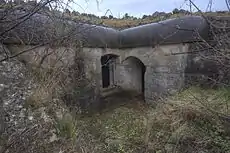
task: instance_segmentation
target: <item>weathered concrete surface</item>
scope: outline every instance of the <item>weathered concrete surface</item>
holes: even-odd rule
[[[142,77],[142,71],[145,71],[145,67],[143,63],[137,58],[132,56],[131,56],[129,57],[128,57],[118,65],[117,74],[117,84],[123,88],[123,89],[132,91],[133,90],[140,94],[141,94],[143,89],[141,88],[143,87],[142,84],[144,84]],[[144,75],[143,76],[144,78]]]
[[[50,82],[57,84],[56,88],[65,102],[73,108],[80,105],[80,108],[86,109],[97,104],[99,96],[99,89],[100,85],[98,85],[96,79],[87,73],[85,76],[84,61],[85,59],[82,58],[81,51],[79,47],[72,46],[68,47],[57,47],[43,46],[35,48],[33,46],[13,45],[9,45],[6,47],[10,50],[11,54],[15,54],[25,50],[33,49],[19,56],[18,59],[24,63],[33,71],[40,71],[44,73],[48,71],[51,76],[47,76],[47,79],[50,79]],[[91,67],[87,69],[87,72],[94,71]]]
[[[141,76],[142,72],[138,61],[144,64],[146,68],[146,71],[144,77],[144,90],[145,100],[149,102],[160,96],[174,93],[182,88],[185,82],[184,73],[187,63],[187,54],[176,54],[179,53],[188,52],[188,44],[176,44],[174,45],[168,45],[153,47],[147,47],[127,49],[108,49],[94,48],[96,49],[88,48],[83,48],[83,54],[85,61],[85,65],[86,75],[89,77],[97,78],[97,82],[101,85],[102,80],[101,69],[101,65],[100,60],[101,56],[109,54],[117,55],[115,74],[115,81],[117,85],[129,90],[129,89],[137,91],[139,94],[142,90],[142,82]],[[139,60],[129,60],[133,58],[137,59]]]
[[[115,55],[114,68],[109,68],[109,77],[110,85],[116,85],[126,90],[131,90],[143,95],[146,102],[151,102],[158,98],[169,94],[173,94],[183,88],[188,81],[188,73],[203,75],[216,79],[230,76],[226,74],[220,76],[219,67],[224,65],[217,65],[217,62],[208,62],[201,59],[201,54],[189,54],[187,53],[203,49],[206,51],[202,55],[210,57],[210,49],[203,45],[197,47],[197,43],[201,43],[194,33],[197,29],[200,35],[207,39],[209,32],[209,27],[205,20],[201,17],[186,17],[164,21],[160,23],[154,23],[139,27],[132,28],[120,31],[108,28],[98,26],[82,24],[74,24],[66,29],[59,31],[62,27],[57,26],[58,36],[62,36],[61,33],[71,32],[72,35],[70,43],[74,46],[66,47],[58,47],[57,42],[56,47],[45,46],[34,48],[34,46],[14,45],[13,44],[21,44],[21,39],[26,44],[36,45],[42,42],[46,42],[56,36],[51,33],[56,22],[40,23],[40,15],[26,22],[31,26],[22,25],[12,31],[12,33],[5,33],[3,43],[7,44],[10,51],[15,53],[32,48],[32,50],[18,57],[20,60],[36,67],[48,69],[55,67],[60,68],[60,72],[64,72],[65,83],[68,90],[66,90],[80,93],[84,96],[77,100],[80,95],[76,95],[74,100],[78,101],[87,107],[88,103],[95,103],[100,95],[102,84],[102,70],[101,57],[105,55]],[[223,39],[223,36],[228,36],[224,28],[216,41],[213,35],[211,40],[216,43],[211,46],[218,50],[222,49],[229,54],[228,50],[225,49],[229,47],[228,39]],[[78,47],[73,45],[80,40],[83,45],[80,52]],[[79,36],[79,30],[86,28],[92,30],[85,31]],[[229,63],[229,59],[223,59],[224,63]],[[36,29],[35,27],[41,25],[42,29]],[[70,22],[65,22],[62,26],[68,25]],[[24,32],[30,28],[28,35]],[[211,50],[212,54],[216,54],[215,50]],[[224,24],[229,23],[229,21],[224,22]],[[7,28],[3,26],[2,30]],[[76,82],[80,82],[80,88],[78,83]],[[212,76],[217,74],[219,76]],[[195,76],[196,79],[200,77]]]
[[[53,16],[52,17],[36,13],[31,17],[27,19],[27,12],[20,10],[15,10],[8,13],[6,18],[10,21],[23,22],[16,27],[10,30],[7,29],[17,23],[15,22],[4,22],[0,25],[1,41],[5,44],[12,44],[31,45],[46,44],[49,42],[55,42],[58,40],[65,38],[65,42],[74,43],[80,40],[84,44],[82,45],[86,47],[97,48],[95,47],[104,48],[130,48],[137,47],[154,46],[158,44],[170,44],[185,43],[197,41],[201,41],[201,37],[206,40],[209,28],[207,22],[203,17],[199,16],[186,16],[167,20],[156,23],[152,23],[123,30],[119,31],[111,28],[95,25],[86,24],[65,19]],[[0,17],[5,18],[5,10],[0,8]],[[55,44],[62,47],[63,41],[61,44]]]
[[[65,81],[66,87],[71,86],[70,90],[84,95],[83,99],[88,99],[87,103],[96,100],[102,86],[102,79],[104,79],[103,84],[116,85],[121,87],[126,90],[131,90],[136,92],[145,96],[146,101],[153,101],[155,98],[174,93],[182,88],[185,82],[185,71],[187,66],[188,58],[186,52],[189,51],[188,43],[200,42],[202,38],[206,39],[208,36],[209,28],[208,24],[204,18],[200,16],[187,16],[149,24],[119,31],[111,28],[74,22],[67,20],[64,21],[59,19],[52,20],[46,16],[40,14],[36,14],[24,22],[14,29],[7,32],[3,32],[2,42],[9,45],[8,48],[13,53],[17,53],[21,51],[32,47],[33,49],[20,57],[21,60],[40,68],[51,68],[55,67],[60,69],[60,71],[65,73],[63,78],[67,78]],[[117,57],[111,66],[107,68],[103,67],[103,78],[102,75],[102,69],[101,56],[112,54]],[[35,48],[29,45],[36,45],[42,43],[46,44],[50,41],[59,38],[63,38],[63,36],[70,36],[63,42],[68,42],[67,44],[63,43],[52,43],[54,47],[46,46]],[[84,47],[80,47],[81,51],[74,44],[80,42]],[[19,11],[14,12],[22,16],[27,12]],[[1,29],[6,30],[8,25],[3,24]],[[89,86],[89,90],[79,90]],[[14,19],[15,17],[12,13],[9,18]],[[69,47],[62,47],[70,44],[74,45]],[[79,81],[81,88],[75,89],[79,86]],[[27,46],[23,46],[22,43],[27,44]],[[17,46],[12,46],[12,44],[17,44]],[[186,54],[176,54],[184,52]]]
[[[188,45],[178,44],[179,45],[160,46],[154,49],[156,49],[156,51],[151,58],[154,62],[147,66],[147,68],[145,76],[145,96],[146,100],[151,101],[155,99],[156,98],[170,94],[172,94],[178,91],[183,88],[185,81],[185,71],[187,64],[187,54],[177,54],[180,53],[188,52]]]
[[[43,46],[35,48],[33,47],[35,46],[25,45],[7,45],[7,47],[13,55],[22,51],[28,50],[28,52],[26,52],[19,56],[17,57],[22,61],[24,61],[29,64],[32,65],[43,68],[62,67],[64,66],[67,67],[74,64],[75,50],[77,49],[73,47],[57,47],[53,48],[49,46]]]
[[[116,55],[115,65],[113,74],[110,74],[114,84],[121,87],[126,90],[131,90],[144,95],[147,102],[150,102],[161,96],[174,93],[179,90],[184,86],[185,78],[185,72],[187,64],[187,54],[176,54],[179,53],[188,52],[189,46],[188,44],[176,44],[174,45],[167,45],[152,47],[145,47],[125,49],[84,48],[78,54],[82,61],[82,65],[80,66],[83,71],[81,75],[84,75],[84,79],[88,80],[88,84],[91,84],[94,88],[95,93],[89,96],[99,95],[102,87],[102,73],[101,57],[109,54]],[[38,67],[47,68],[57,67],[62,68],[62,71],[69,75],[74,75],[74,71],[77,71],[76,60],[75,61],[77,49],[73,47],[65,48],[66,47],[53,48],[42,46],[20,56],[20,59]],[[15,53],[29,48],[33,46],[19,46],[8,46],[9,50],[13,53]],[[73,82],[77,82],[79,78],[72,76],[71,79],[67,77],[66,84],[73,85],[77,85]]]

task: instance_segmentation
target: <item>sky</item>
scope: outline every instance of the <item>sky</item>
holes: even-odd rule
[[[123,17],[124,14],[127,13],[130,15],[138,17],[142,17],[144,14],[148,15],[152,14],[157,11],[160,12],[170,12],[175,8],[183,9],[188,10],[189,8],[188,2],[185,2],[185,0],[79,0],[75,0],[75,4],[71,4],[71,8],[79,12],[83,13],[87,13],[94,14],[100,16],[107,15],[112,15],[116,17]],[[212,10],[214,11],[219,10],[227,10],[226,3],[225,5],[225,0],[213,0]],[[203,11],[205,11],[209,2],[209,0],[193,0],[194,3]],[[106,15],[106,13],[108,9],[110,10]],[[195,7],[192,11],[196,11]],[[97,1],[98,1],[99,6],[98,4],[97,6]]]

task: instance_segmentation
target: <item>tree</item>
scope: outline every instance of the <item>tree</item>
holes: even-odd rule
[[[125,13],[124,18],[123,16],[124,19],[128,19],[129,17],[128,13]]]
[[[72,15],[77,16],[81,14],[77,11],[73,11],[72,14]]]
[[[25,2],[22,0],[15,0],[14,2],[16,5],[23,4]]]
[[[189,14],[190,12],[186,10],[182,9],[181,10],[180,8],[179,13],[185,14]]]
[[[72,14],[71,13],[69,9],[65,9],[64,13],[68,15]]]
[[[0,0],[0,5],[2,5],[6,4],[6,1],[4,0]]]
[[[36,0],[30,0],[32,1],[28,1],[27,4],[31,5],[31,7],[36,7],[38,4]]]
[[[111,15],[109,15],[109,19],[113,19],[113,16]]]
[[[101,19],[108,19],[108,17],[106,16],[101,16]]]
[[[178,14],[179,12],[180,11],[176,8],[172,11],[174,15],[175,14]]]
[[[149,15],[143,15],[142,19],[146,19],[148,16]]]

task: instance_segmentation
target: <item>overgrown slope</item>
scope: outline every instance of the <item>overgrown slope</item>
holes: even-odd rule
[[[226,88],[212,89],[203,89],[199,87],[191,87],[163,101],[158,101],[154,106],[146,105],[137,97],[133,97],[123,94],[114,96],[107,99],[109,105],[105,105],[103,109],[96,113],[79,115],[70,111],[58,96],[58,90],[57,83],[54,78],[50,76],[46,76],[44,71],[35,73],[36,79],[31,78],[30,72],[27,72],[26,66],[21,63],[17,59],[13,59],[0,64],[0,74],[2,79],[6,79],[0,82],[1,104],[1,116],[1,120],[5,121],[1,126],[1,130],[0,153],[17,153],[21,152],[28,153],[53,153],[59,152],[64,153],[139,153],[143,152],[152,153],[170,153],[174,152],[181,153],[226,153],[230,152],[230,109],[230,89]],[[3,132],[2,126],[6,125]]]
[[[221,152],[225,153],[230,151],[230,129],[229,131],[230,122],[219,116],[220,115],[229,115],[230,111],[228,108],[230,104],[229,100],[230,96],[230,90],[225,89],[211,90],[206,90],[196,87],[192,87],[166,100],[165,103],[159,102],[156,107],[137,105],[138,103],[134,99],[126,105],[118,107],[105,113],[96,115],[79,120],[81,127],[97,140],[103,144],[102,152],[122,152],[126,153],[131,152],[147,152],[151,153],[155,152],[159,153],[162,152],[179,152],[183,153],[188,152],[188,153],[197,152],[212,152],[214,153]]]

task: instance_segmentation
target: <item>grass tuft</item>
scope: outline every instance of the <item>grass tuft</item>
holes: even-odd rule
[[[61,118],[57,118],[55,121],[55,127],[56,133],[59,137],[63,137],[69,139],[75,140],[77,135],[77,121],[69,114],[68,113],[64,114]]]

